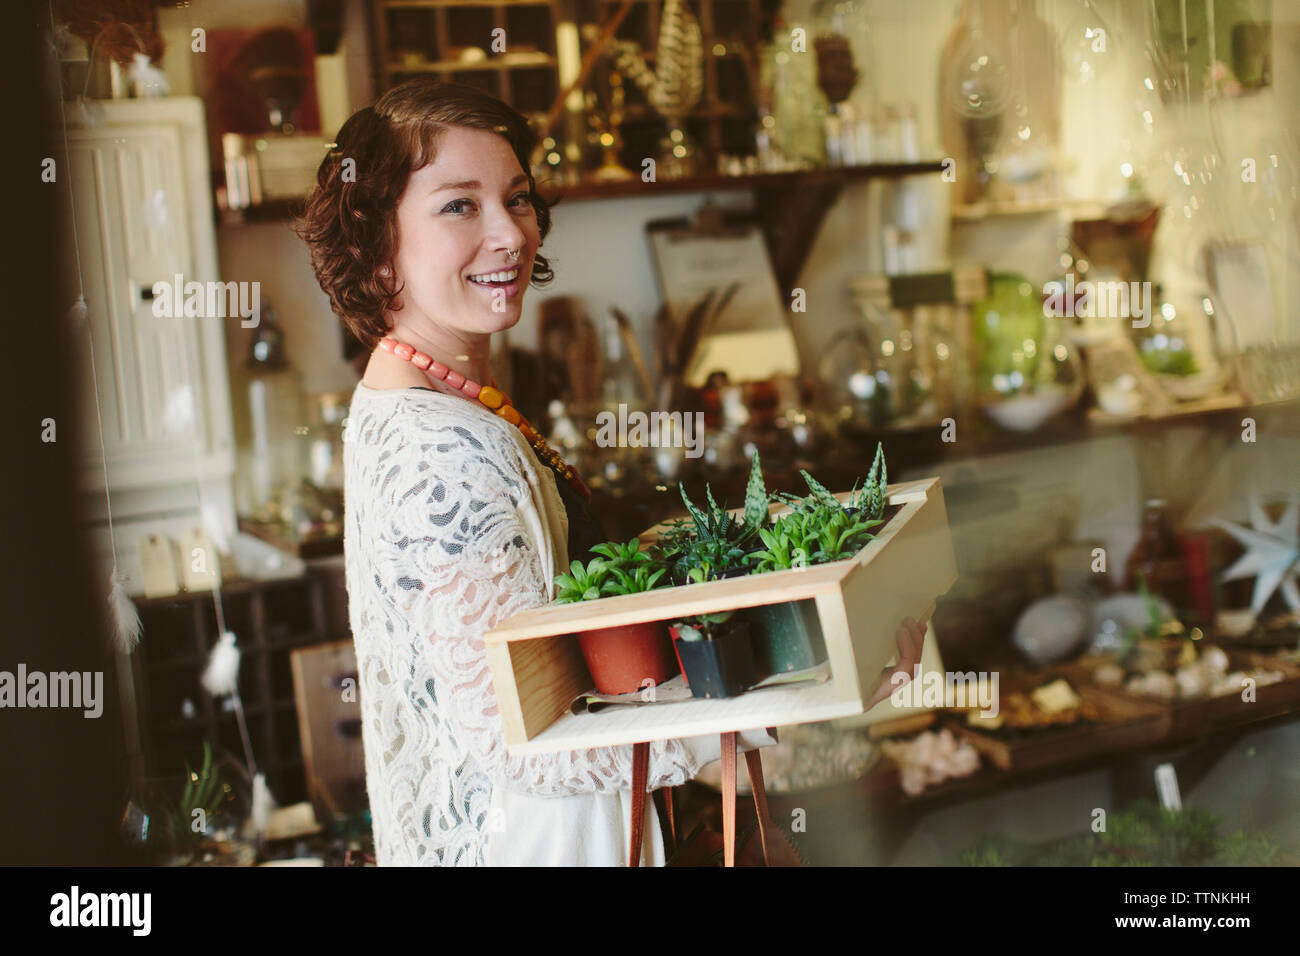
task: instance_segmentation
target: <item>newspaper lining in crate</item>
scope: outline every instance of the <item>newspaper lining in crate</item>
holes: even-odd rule
[[[904,617],[927,620],[937,600],[956,581],[957,573],[941,483],[937,477],[890,485],[887,503],[902,507],[853,558],[806,568],[751,575],[572,604],[553,604],[517,615],[483,636],[508,746],[513,753],[553,752],[835,719],[861,714],[882,670],[896,653],[895,632]],[[825,641],[830,671],[829,681],[759,688],[726,699],[692,699],[649,707],[612,707],[574,714],[572,704],[591,690],[591,680],[574,634],[586,630],[661,620],[669,623],[687,616],[808,599],[814,600]]]

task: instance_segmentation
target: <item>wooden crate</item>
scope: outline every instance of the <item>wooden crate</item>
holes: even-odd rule
[[[875,538],[852,559],[823,565],[671,588],[577,604],[554,604],[524,612],[485,634],[486,651],[499,701],[507,744],[514,753],[552,752],[834,719],[862,714],[881,670],[896,654],[895,633],[904,616],[927,619],[937,599],[955,583],[957,573],[941,483],[937,477],[889,486],[888,504],[902,507]],[[814,600],[828,653],[831,679],[823,684],[764,688],[732,698],[609,708],[593,714],[573,715],[568,709],[573,699],[593,686],[574,633],[578,631],[652,621],[673,621],[686,616],[807,599]]]

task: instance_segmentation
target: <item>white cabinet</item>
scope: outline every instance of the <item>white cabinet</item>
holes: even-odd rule
[[[202,477],[231,476],[234,467],[229,395],[222,322],[240,318],[154,316],[152,290],[157,281],[218,281],[208,170],[207,144],[201,100],[186,97],[152,101],[102,102],[103,120],[92,127],[80,124],[69,110],[69,148],[81,266],[95,349],[95,368],[110,486],[114,490],[194,481],[196,465]],[[186,386],[193,391],[196,428],[193,434],[168,435],[162,418],[169,398]],[[84,478],[102,489],[103,478],[97,434],[85,428]],[[94,390],[82,388],[84,421],[94,423]]]
[[[233,534],[234,444],[223,324],[241,317],[154,315],[154,283],[216,283],[220,278],[216,257],[207,140],[202,100],[189,96],[156,100],[99,101],[89,122],[77,107],[67,107],[68,153],[75,205],[75,229],[94,352],[93,377],[86,331],[72,340],[80,392],[81,484],[92,523],[104,517],[104,475],[107,470],[118,552],[133,551],[138,534],[150,529],[173,533],[196,522],[201,502],[220,515],[221,524]],[[164,426],[167,403],[191,395],[194,430],[175,435]],[[129,553],[122,569],[138,581],[137,563]],[[97,425],[95,394],[103,430],[103,455]],[[66,300],[75,301],[75,283]]]

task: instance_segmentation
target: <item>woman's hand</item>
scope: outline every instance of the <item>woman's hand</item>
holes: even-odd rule
[[[880,680],[866,707],[868,711],[878,703],[891,695],[894,689],[903,686],[912,679],[914,669],[921,658],[927,626],[909,617],[904,619],[896,634],[898,653],[898,660],[896,664],[886,668],[882,671]],[[896,673],[906,674],[906,679],[896,683],[893,678]]]

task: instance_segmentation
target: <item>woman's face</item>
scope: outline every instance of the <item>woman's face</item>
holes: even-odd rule
[[[454,334],[488,334],[510,328],[520,320],[523,293],[528,283],[541,237],[535,211],[529,199],[527,178],[509,144],[502,136],[486,130],[450,127],[443,134],[435,161],[412,174],[397,208],[398,246],[395,264],[403,308],[392,316],[399,323],[430,321]],[[511,273],[508,281],[473,281],[495,273]],[[516,261],[507,254],[508,249],[520,252]]]

